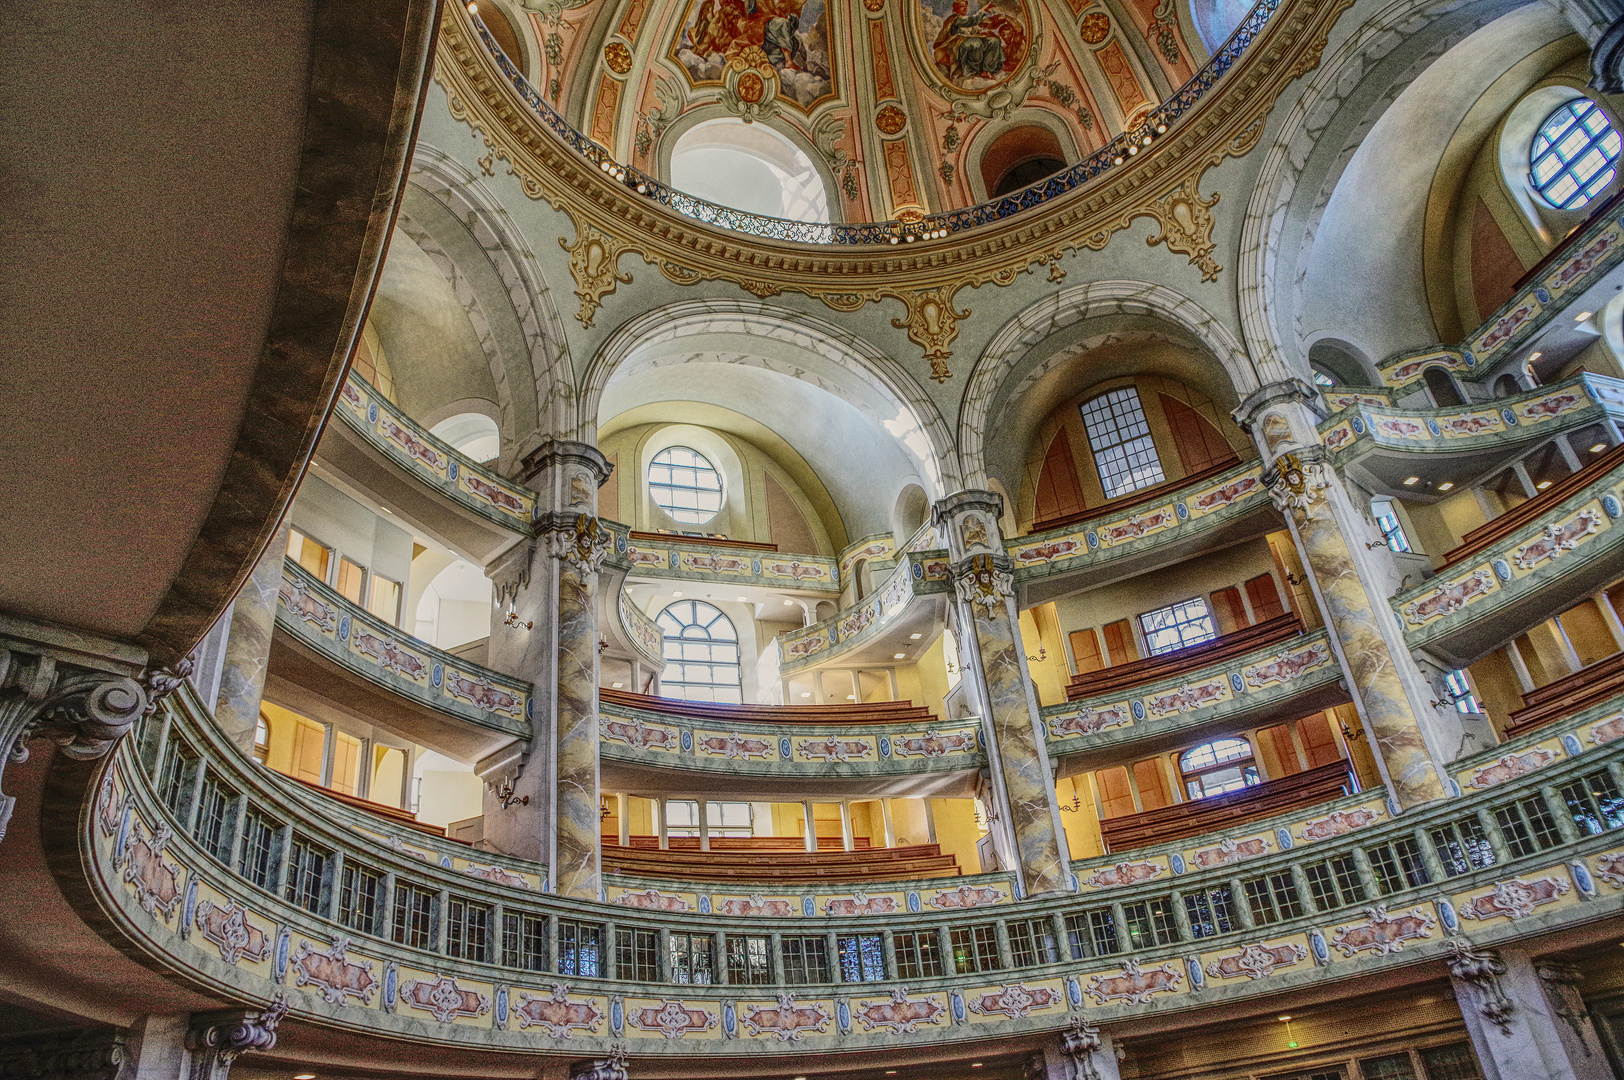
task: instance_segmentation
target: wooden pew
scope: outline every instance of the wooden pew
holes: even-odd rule
[[[929,844],[895,848],[865,848],[853,851],[770,851],[761,846],[703,851],[693,849],[661,850],[637,846],[624,847],[605,842],[602,849],[602,865],[605,872],[699,881],[730,880],[790,882],[803,881],[858,881],[897,880],[958,875],[960,871],[953,856],[941,854],[939,845]]]
[[[1224,661],[1276,642],[1285,643],[1303,632],[1302,619],[1294,612],[1287,613],[1222,636],[1210,642],[1073,676],[1067,688],[1067,700],[1077,700],[1149,684],[1165,678]]]
[[[1624,443],[1604,453],[1580,469],[1529,500],[1464,535],[1462,544],[1446,553],[1445,564],[1437,569],[1436,574],[1446,573],[1452,566],[1528,526],[1554,506],[1597,482],[1602,476],[1624,462]]]
[[[1525,706],[1511,713],[1506,737],[1511,738],[1624,693],[1624,653],[1619,653],[1596,662],[1570,675],[1522,695]]]
[[[1357,790],[1347,761],[1339,761],[1234,792],[1178,804],[1136,814],[1102,820],[1100,834],[1108,852],[1115,853],[1219,831],[1295,809],[1322,803]]]

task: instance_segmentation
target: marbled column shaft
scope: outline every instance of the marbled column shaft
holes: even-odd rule
[[[1393,795],[1404,808],[1446,796],[1388,646],[1380,630],[1368,595],[1328,501],[1323,495],[1306,507],[1292,511],[1293,527],[1306,562],[1318,585],[1330,626],[1338,638],[1366,720],[1386,768]]]
[[[215,707],[215,721],[223,733],[245,754],[252,754],[267,674],[279,592],[289,540],[290,521],[284,519],[235,600]]]
[[[1029,682],[1022,661],[1022,647],[1007,599],[991,608],[990,617],[983,605],[962,605],[961,611],[971,607],[989,709],[990,729],[997,744],[997,757],[1007,805],[1004,810],[1013,837],[1025,890],[1028,896],[1068,889],[1068,870],[1056,832],[1052,782],[1046,750],[1037,735]]]
[[[560,559],[557,635],[556,758],[557,791],[554,884],[558,894],[596,900],[599,894],[601,858],[600,853],[598,673],[597,570]]]

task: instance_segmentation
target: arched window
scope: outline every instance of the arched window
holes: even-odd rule
[[[1108,499],[1165,481],[1165,477],[1137,390],[1130,386],[1111,391],[1081,405],[1081,413],[1105,495]]]
[[[1238,790],[1261,783],[1251,746],[1245,739],[1218,739],[1196,747],[1180,755],[1179,763],[1188,798],[1197,799]]]
[[[1316,366],[1312,369],[1314,382],[1317,387],[1324,388],[1334,387],[1337,383],[1336,378],[1325,370]]]
[[[655,619],[663,634],[663,654],[667,662],[660,678],[662,695],[693,701],[742,703],[738,634],[731,620],[717,608],[701,601],[683,600],[669,605]]]
[[[649,466],[648,481],[651,495],[656,503],[676,521],[689,524],[700,524],[710,521],[722,506],[722,477],[708,459],[698,452],[686,447],[670,447],[655,456]]]
[[[496,459],[501,455],[500,431],[496,422],[484,414],[470,412],[458,414],[441,421],[430,429],[430,433],[450,444],[454,449],[475,461],[482,463]]]
[[[670,184],[680,190],[722,205],[772,217],[805,222],[829,222],[831,214],[823,179],[810,157],[790,139],[764,123],[725,118],[700,123],[684,132],[673,147],[670,159]]]
[[[1601,109],[1590,98],[1578,97],[1564,103],[1550,113],[1542,123],[1530,149],[1529,175],[1533,186],[1546,201],[1558,209],[1573,209],[1584,206],[1613,181],[1622,141]]]
[[[1427,367],[1423,372],[1423,379],[1431,395],[1435,406],[1440,408],[1457,406],[1465,404],[1454,380],[1446,370],[1440,367]]]

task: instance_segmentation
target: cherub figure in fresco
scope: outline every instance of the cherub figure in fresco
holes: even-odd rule
[[[1020,61],[1026,33],[1019,22],[989,6],[974,14],[969,12],[969,0],[953,0],[951,13],[944,21],[933,45],[933,56],[937,65],[950,80],[961,83],[978,79],[997,79]]]

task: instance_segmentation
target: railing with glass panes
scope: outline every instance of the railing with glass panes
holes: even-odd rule
[[[1453,765],[1459,795],[1397,815],[1379,789],[1225,832],[1073,863],[1076,892],[1023,899],[1009,878],[784,891],[785,897],[668,883],[642,889],[642,903],[604,903],[550,895],[537,865],[482,853],[378,821],[260,768],[221,739],[189,687],[181,690],[106,762],[76,833],[85,875],[107,918],[102,930],[154,968],[234,998],[263,1002],[282,992],[299,1019],[411,1041],[531,1050],[568,1036],[584,1055],[626,1042],[640,1054],[755,1055],[791,1040],[804,1052],[958,1040],[1064,1027],[1084,1002],[1096,1023],[1347,978],[1443,956],[1446,937],[1468,929],[1477,947],[1614,914],[1624,885],[1624,716],[1616,699]]]

